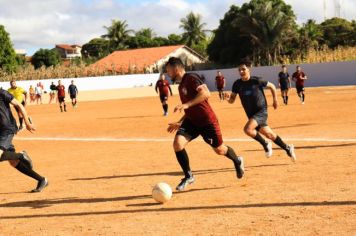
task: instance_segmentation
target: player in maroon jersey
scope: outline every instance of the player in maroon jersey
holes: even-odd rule
[[[307,80],[307,77],[303,71],[302,71],[300,66],[298,65],[296,68],[296,72],[294,72],[292,76],[292,80],[295,81],[296,85],[296,87],[297,93],[300,99],[302,104],[304,104],[305,100],[305,96],[304,81]]]
[[[225,83],[225,79],[220,70],[219,72],[218,70],[217,75],[215,79],[215,84],[217,89],[219,93],[220,102],[221,101],[225,100],[224,99],[224,91]]]
[[[166,64],[167,73],[174,82],[180,82],[178,90],[182,104],[176,106],[174,112],[180,112],[184,111],[185,114],[178,122],[170,123],[168,127],[167,131],[171,133],[177,131],[175,137],[173,145],[177,160],[179,163],[183,171],[185,176],[176,188],[179,191],[184,190],[186,186],[194,182],[195,180],[190,168],[188,155],[185,150],[185,146],[200,135],[203,137],[204,141],[210,145],[218,155],[224,155],[228,158],[233,161],[236,170],[237,178],[243,178],[244,170],[243,158],[236,155],[232,148],[223,144],[223,140],[218,120],[213,110],[208,102],[208,98],[210,97],[210,92],[205,84],[203,84],[199,75],[194,73],[186,73],[181,59],[175,57],[171,57]]]
[[[159,93],[160,101],[161,101],[164,112],[164,116],[167,116],[168,114],[168,105],[167,100],[168,102],[169,92],[172,97],[172,91],[168,81],[165,79],[165,75],[162,73],[159,78],[159,79],[156,84],[155,89],[156,92]]]
[[[62,105],[63,103],[64,109],[65,113],[66,112],[65,95],[65,86],[63,85],[62,84],[60,79],[58,82],[57,90],[57,94],[60,107],[61,112],[63,112]]]

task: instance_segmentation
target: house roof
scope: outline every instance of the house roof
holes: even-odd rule
[[[67,50],[74,50],[74,49],[71,45],[65,44],[58,44],[57,43],[56,48],[61,48]]]
[[[187,47],[183,45],[178,45],[174,46],[166,46],[150,48],[135,49],[119,51],[116,51],[106,57],[105,57],[90,66],[95,68],[109,70],[113,70],[126,72],[130,66],[135,68],[138,71],[143,71],[146,67],[154,64],[158,61],[162,59],[172,53],[178,49],[183,47],[187,49],[194,54],[201,58],[201,56],[192,50]]]

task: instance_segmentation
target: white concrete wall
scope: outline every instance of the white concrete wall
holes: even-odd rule
[[[317,64],[301,64],[302,69],[306,74],[309,79],[305,83],[306,87],[328,86],[349,85],[356,85],[356,61],[351,61],[349,62],[321,63]],[[74,79],[79,91],[109,90],[113,89],[141,87],[152,85],[154,86],[158,78],[158,74],[139,74],[135,75],[130,75],[110,76],[100,77],[78,78]],[[252,69],[252,75],[260,76],[269,81],[277,85],[277,77],[280,70],[280,66],[276,66],[272,67],[257,67]],[[221,70],[227,81],[226,90],[231,90],[232,84],[239,76],[236,68],[231,69],[225,69]],[[215,90],[215,82],[216,70],[197,71],[196,73],[205,75],[207,86],[213,91]],[[34,86],[40,81],[18,81],[17,84],[27,90],[31,84]],[[57,84],[58,79],[41,80],[41,82],[44,85],[45,91],[49,91],[49,86],[52,81]],[[296,65],[288,65],[288,70],[291,75],[295,70]],[[63,84],[68,87],[72,79],[61,79]],[[0,86],[5,89],[9,88],[9,82],[0,82]]]

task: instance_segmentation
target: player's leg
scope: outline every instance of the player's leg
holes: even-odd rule
[[[271,140],[280,147],[284,150],[285,150],[288,156],[294,161],[296,160],[296,156],[294,151],[294,147],[293,144],[289,145],[284,142],[278,135],[274,133],[272,129],[268,126],[263,126],[265,127],[261,127],[260,132],[269,139]]]
[[[168,95],[160,95],[160,98],[162,106],[164,112],[164,116],[167,116],[168,114],[168,106],[167,102],[168,98]]]
[[[223,144],[223,140],[220,127],[218,123],[216,121],[216,123],[208,125],[204,127],[200,128],[200,133],[207,144],[209,144],[218,155],[222,155],[233,161],[236,170],[236,174],[238,178],[242,178],[244,174],[244,167],[243,158],[239,156],[237,156],[235,152],[232,148],[228,146]]]
[[[63,112],[62,103],[63,102],[61,97],[58,97],[59,107],[60,105],[60,111]]]
[[[285,93],[286,103],[284,104],[288,105],[288,100],[289,96],[288,98],[289,89],[288,87],[285,91]]]
[[[260,129],[260,125],[259,125],[257,120],[253,118],[251,118],[246,124],[244,128],[244,132],[249,136],[251,137],[261,144],[264,149],[265,153],[267,158],[271,156],[272,154],[272,144],[268,142],[262,137],[258,131]]]
[[[181,191],[185,189],[188,185],[193,183],[195,180],[190,167],[189,161],[189,157],[185,149],[186,145],[191,141],[197,137],[198,135],[197,131],[195,129],[194,125],[189,122],[190,121],[185,120],[182,124],[179,130],[178,130],[174,139],[173,146],[177,160],[183,171],[184,175],[184,177],[178,185],[177,184],[176,190]]]
[[[303,103],[304,105],[305,99],[305,90],[303,86],[301,89],[302,105]]]

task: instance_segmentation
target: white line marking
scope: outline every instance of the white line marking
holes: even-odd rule
[[[93,138],[68,137],[67,137],[16,137],[15,140],[22,141],[67,141],[90,142],[172,142],[174,137],[170,138],[103,138],[105,137],[97,138],[93,137]],[[356,138],[313,138],[283,138],[287,141],[313,142],[356,142]],[[255,142],[252,138],[225,138],[224,141],[229,142]],[[203,141],[202,139],[198,139],[199,141]]]

